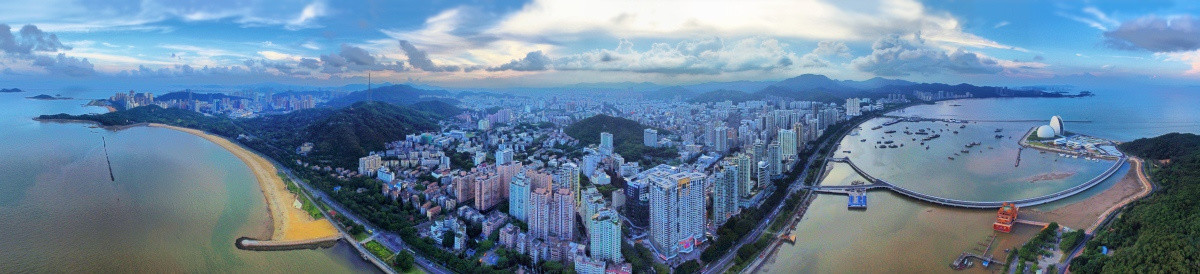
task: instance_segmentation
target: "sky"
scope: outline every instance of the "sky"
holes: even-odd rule
[[[897,78],[911,81],[1008,85],[1094,83],[1100,80],[1153,84],[1200,85],[1200,3],[1193,1],[927,1],[899,0],[677,1],[579,1],[545,0],[418,1],[234,0],[181,1],[161,0],[54,0],[2,2],[0,11],[0,86],[46,88],[85,87],[116,89],[201,86],[231,86],[264,83],[317,86],[334,86],[365,82],[369,73],[373,82],[416,83],[453,88],[545,87],[584,83],[639,82],[672,85],[710,82],[779,80],[808,73],[821,74],[837,79]]]

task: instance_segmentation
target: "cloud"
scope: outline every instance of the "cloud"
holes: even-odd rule
[[[884,34],[921,32],[930,41],[968,46],[1010,49],[1014,47],[964,32],[958,19],[947,13],[929,11],[920,2],[909,0],[830,1],[824,0],[769,1],[644,1],[624,0],[585,2],[562,0],[534,0],[498,22],[489,32],[504,38],[531,41],[543,40],[557,42],[575,41],[599,34],[624,38],[674,38],[683,39],[700,36],[744,37],[761,35],[770,37],[844,41],[869,41]]]
[[[671,74],[716,74],[724,72],[757,71],[766,71],[785,68],[792,65],[795,54],[787,50],[787,45],[773,39],[756,37],[739,40],[727,45],[723,39],[714,38],[682,41],[676,44],[654,43],[648,50],[640,51],[633,49],[633,43],[623,39],[614,50],[605,49],[595,50],[579,54],[566,56],[555,61],[554,69],[562,70],[626,71]]]
[[[405,40],[400,40],[399,45],[407,58],[410,66],[420,69],[424,71],[433,72],[458,71],[459,67],[450,65],[442,66],[435,65],[425,52],[416,48],[414,45]]]
[[[1200,49],[1200,18],[1189,16],[1181,16],[1166,18],[1151,15],[1122,23],[1117,29],[1105,32],[1105,43],[1110,47],[1127,50],[1147,50],[1153,52],[1176,52]]]
[[[919,36],[909,39],[902,38],[897,35],[891,35],[876,41],[873,45],[871,54],[854,59],[851,63],[858,70],[871,73],[880,76],[906,76],[914,73],[923,74],[933,74],[946,72],[964,74],[992,74],[1001,72],[1005,69],[994,59],[978,54],[956,49],[948,53],[944,50],[927,45]]]
[[[543,71],[548,69],[552,60],[540,51],[535,51],[533,52],[529,52],[525,57],[518,60],[514,60],[510,62],[497,67],[487,68],[487,71],[502,71],[506,70],[523,71]]]
[[[1084,8],[1081,11],[1086,15],[1080,15],[1064,12],[1055,12],[1059,16],[1085,24],[1093,28],[1103,31],[1108,31],[1111,26],[1119,25],[1119,22],[1110,18],[1096,7],[1089,6]]]
[[[320,66],[320,61],[310,58],[302,58],[299,63],[299,66],[311,69],[318,69]]]
[[[90,76],[95,74],[94,66],[85,58],[81,58],[69,57],[61,53],[54,57],[46,56],[38,56],[33,59],[33,65],[44,69],[52,74],[76,77]]]
[[[26,25],[19,30],[19,38],[13,34],[9,25],[5,24],[0,24],[0,51],[10,54],[25,55],[31,54],[35,51],[48,52],[55,52],[61,49],[66,50],[71,48],[63,45],[55,34],[47,34],[34,25]]]
[[[370,53],[365,50],[361,48],[349,45],[343,44],[341,47],[341,51],[338,55],[344,58],[351,63],[362,66],[369,66],[375,64],[375,59]]]
[[[994,25],[993,28],[997,29],[1003,27],[1007,26],[1011,24],[1009,21],[1001,21]]]
[[[848,47],[843,42],[831,41],[819,41],[818,46],[812,53],[821,56],[830,56],[847,57],[851,57],[850,51]]]
[[[319,27],[315,21],[332,13],[323,0],[284,0],[190,1],[160,0],[117,1],[56,0],[27,2],[20,5],[6,5],[4,9],[0,9],[0,17],[11,22],[36,22],[48,30],[62,32],[86,32],[104,30],[162,30],[169,27],[157,26],[153,24],[171,21],[219,21],[224,20],[247,26],[279,26],[289,30],[294,30]]]

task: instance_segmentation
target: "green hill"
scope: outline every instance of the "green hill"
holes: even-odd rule
[[[601,131],[613,134],[614,150],[628,161],[637,161],[644,165],[659,163],[678,157],[678,151],[675,147],[661,148],[648,147],[643,145],[643,131],[649,127],[632,120],[604,115],[596,115],[576,122],[568,126],[564,131],[569,136],[576,139],[585,144],[599,144]],[[669,133],[662,129],[657,129],[661,137]]]
[[[436,120],[431,114],[382,102],[359,102],[349,107],[340,109],[304,127],[303,131],[307,140],[314,143],[314,155],[323,156],[316,160],[327,160],[339,166],[348,167],[356,166],[358,158],[364,156],[370,151],[383,150],[385,143],[402,139],[405,135],[439,129]]]
[[[335,107],[343,107],[350,106],[358,102],[373,101],[389,103],[400,106],[405,106],[424,101],[437,100],[444,100],[455,104],[459,103],[455,100],[446,98],[430,98],[429,96],[447,95],[450,92],[442,90],[426,90],[417,88],[407,85],[393,85],[391,86],[378,87],[372,88],[369,93],[367,90],[356,91],[341,97],[335,98],[325,103],[324,106]]]
[[[434,114],[443,118],[450,117],[463,113],[466,110],[449,103],[441,101],[421,101],[408,106],[409,108]]]
[[[1200,135],[1183,133],[1170,133],[1164,135],[1152,138],[1144,138],[1133,141],[1120,144],[1119,148],[1123,151],[1130,154],[1149,159],[1169,159],[1189,154],[1194,151],[1200,150]]]
[[[314,142],[314,151],[309,154],[309,161],[341,167],[352,168],[357,166],[357,159],[374,150],[382,150],[386,142],[402,139],[405,135],[439,129],[433,114],[380,102],[358,102],[349,107],[338,109],[314,109],[248,119],[234,119],[218,116],[206,116],[196,112],[174,108],[164,109],[154,105],[95,115],[70,115],[66,114],[42,115],[39,119],[61,119],[94,121],[106,126],[121,126],[142,123],[159,123],[198,129],[233,139],[243,136],[252,137],[240,139],[243,143],[279,161],[286,161],[295,156],[291,150],[305,142]]]
[[[1137,140],[1120,145],[1126,153],[1150,159],[1171,159],[1169,165],[1147,161],[1151,179],[1159,186],[1151,195],[1135,202],[1106,228],[1101,229],[1087,245],[1082,255],[1071,262],[1070,271],[1076,273],[1194,273],[1200,266],[1200,200],[1195,199],[1200,196],[1200,145],[1200,135],[1173,133],[1153,138]],[[1108,247],[1109,255],[1101,254],[1101,247]]]

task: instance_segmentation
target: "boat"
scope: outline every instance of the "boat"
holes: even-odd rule
[[[960,128],[965,128],[965,125],[959,125],[961,126],[958,128],[962,129]]]
[[[841,152],[846,153],[851,153],[851,151],[849,150],[844,150]]]
[[[953,131],[954,134],[958,134],[958,131]]]
[[[994,138],[999,139],[1001,139],[1005,136],[1001,135],[998,134],[994,136],[996,137]]]
[[[865,139],[861,139],[860,142],[864,142],[867,140]]]
[[[961,150],[960,152],[964,154],[967,154],[971,152],[968,150]]]
[[[889,130],[884,132],[887,134],[891,134],[896,132],[896,130]]]
[[[896,148],[899,146],[892,144],[894,145],[889,145],[888,148]]]
[[[884,126],[874,126],[876,127],[872,127],[871,130],[877,130],[882,128]]]
[[[950,160],[955,160],[955,158],[951,157],[946,157]]]
[[[994,131],[995,132],[997,133],[1002,132],[1002,129],[999,129],[999,128]]]
[[[891,144],[895,142],[891,140],[886,140],[888,141],[884,141],[884,144]]]
[[[887,148],[887,146],[885,145],[879,145],[878,148]]]
[[[928,150],[931,148],[928,146],[926,146],[925,149]]]

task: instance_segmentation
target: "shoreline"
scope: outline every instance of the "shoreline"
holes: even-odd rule
[[[313,219],[304,211],[291,206],[296,199],[295,195],[287,191],[283,181],[278,175],[278,171],[270,161],[250,150],[225,138],[194,129],[154,123],[146,123],[145,126],[169,129],[191,134],[205,139],[225,149],[245,163],[255,176],[263,194],[270,221],[269,228],[271,241],[291,241],[308,240],[335,237],[340,233],[328,219]]]

